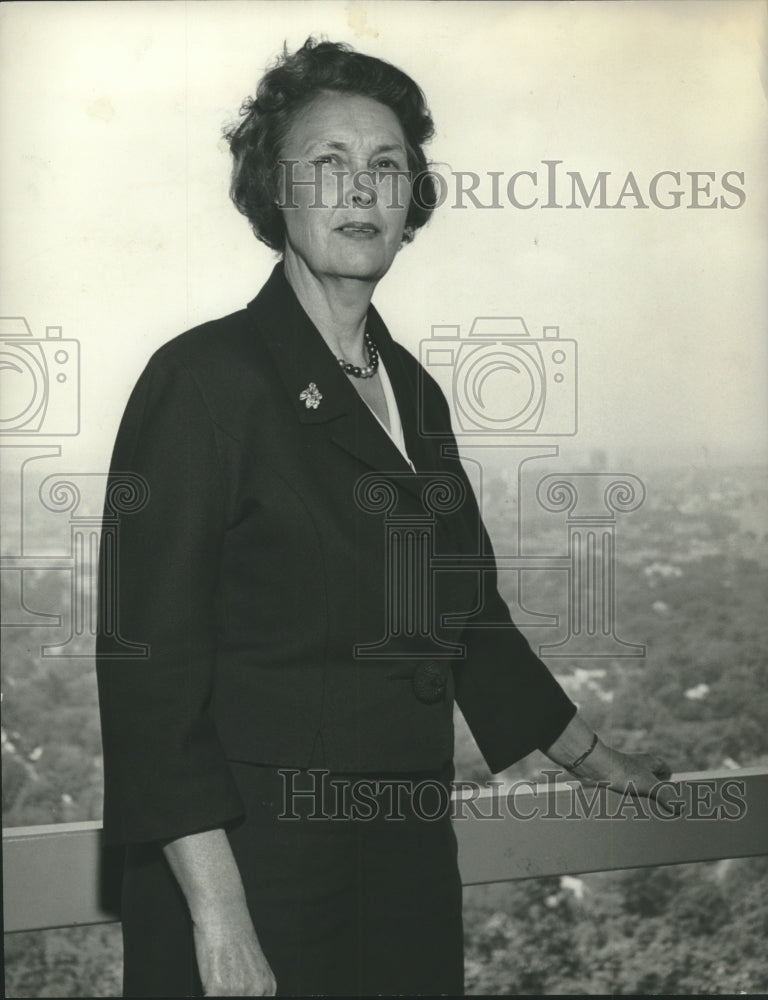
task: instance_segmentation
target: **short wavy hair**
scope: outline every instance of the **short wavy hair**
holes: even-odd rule
[[[413,186],[403,240],[409,243],[416,230],[426,224],[437,201],[435,184],[422,148],[434,135],[434,125],[423,92],[408,75],[385,61],[359,53],[346,44],[309,39],[293,54],[284,46],[282,55],[260,80],[255,97],[246,98],[240,109],[240,121],[224,131],[233,157],[230,196],[240,212],[247,217],[255,236],[274,250],[284,252],[285,228],[282,214],[277,205],[279,159],[284,141],[297,114],[324,91],[368,97],[390,108],[399,120],[406,141],[408,165],[412,178],[418,177],[418,190]]]

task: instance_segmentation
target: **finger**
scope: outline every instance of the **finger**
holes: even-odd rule
[[[661,780],[668,780],[671,776],[672,771],[667,762],[662,758],[654,754],[650,754],[650,769],[655,776]]]
[[[667,784],[660,784],[651,789],[651,794],[655,800],[661,804],[665,811],[672,815],[678,816],[683,814],[685,810],[683,801],[680,796],[680,787]]]
[[[616,785],[610,781],[604,778],[590,778],[586,776],[582,777],[571,776],[569,780],[573,783],[577,783],[587,788],[598,788],[619,790],[621,786]]]
[[[634,757],[637,763],[645,767],[659,780],[667,780],[671,775],[671,769],[665,759],[656,754],[646,752],[642,752],[628,755],[626,756]]]

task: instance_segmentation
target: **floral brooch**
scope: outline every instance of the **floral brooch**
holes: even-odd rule
[[[302,391],[299,396],[299,399],[304,402],[307,409],[317,409],[323,397],[321,393],[314,382],[310,382],[307,388]]]

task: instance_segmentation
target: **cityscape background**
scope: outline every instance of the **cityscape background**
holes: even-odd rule
[[[513,448],[489,450],[482,464],[483,509],[498,553],[565,554],[568,517],[541,509],[534,490],[546,473],[631,474],[643,482],[646,497],[636,510],[616,516],[616,634],[647,647],[643,657],[548,661],[601,733],[623,749],[654,748],[678,771],[766,764],[768,721],[765,606],[768,566],[766,272],[766,8],[750,2],[551,3],[137,3],[36,3],[0,5],[0,137],[5,155],[0,180],[0,292],[4,317],[24,317],[48,377],[49,408],[42,428],[2,434],[3,557],[69,558],[70,512],[45,508],[38,491],[46,477],[79,478],[88,510],[98,511],[114,435],[130,389],[153,349],[185,328],[241,307],[255,295],[275,262],[227,201],[229,155],[220,133],[283,42],[294,48],[315,32],[401,65],[424,88],[438,128],[428,155],[455,171],[515,173],[555,159],[588,181],[604,170],[621,183],[631,170],[642,189],[659,170],[677,171],[690,192],[690,171],[712,172],[714,195],[726,171],[743,173],[746,199],[740,208],[680,209],[531,209],[443,208],[398,258],[374,299],[393,335],[418,357],[436,326],[457,325],[465,341],[476,316],[523,317],[533,338],[553,324],[578,347],[578,401],[575,434],[514,439],[547,451],[518,479]],[[768,924],[768,864],[761,859],[467,889],[467,983],[473,993],[756,993],[768,989],[763,947]],[[101,763],[91,638],[75,638],[74,657],[40,656],[40,646],[67,641],[71,607],[69,565],[25,571],[22,594],[17,571],[4,572],[6,624],[20,597],[34,620],[3,630],[3,821],[7,827],[100,817]],[[6,993],[13,996],[118,995],[120,945],[116,926],[8,936]],[[526,609],[565,617],[569,608],[563,572],[530,572],[519,583]],[[462,776],[488,777],[460,719],[456,755]],[[3,368],[3,421],[25,400],[28,384]],[[47,326],[69,341],[65,384],[55,381],[52,341]],[[19,445],[49,449],[18,478],[13,458]],[[558,642],[563,626],[526,629],[532,643]],[[18,325],[0,324],[3,354],[18,348]],[[546,759],[531,757],[507,776],[536,776]],[[511,604],[520,598],[512,572],[500,584]],[[35,625],[34,614],[62,615],[59,627]]]

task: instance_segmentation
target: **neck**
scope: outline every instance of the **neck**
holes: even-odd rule
[[[318,330],[334,355],[354,363],[367,363],[364,354],[363,337],[368,308],[377,282],[314,273],[291,251],[290,247],[286,247],[284,262],[285,276],[303,308]]]

